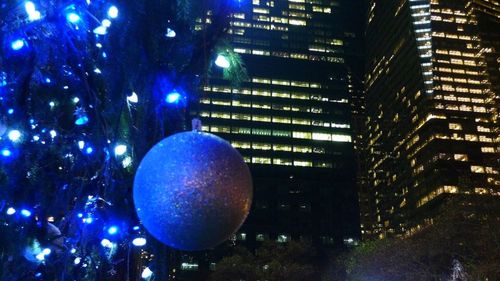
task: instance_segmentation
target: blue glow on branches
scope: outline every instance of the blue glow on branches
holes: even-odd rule
[[[88,146],[85,150],[85,153],[89,155],[93,153],[93,148],[89,146],[89,148]]]
[[[11,44],[11,46],[12,50],[17,51],[18,51],[24,48],[25,46],[25,41],[22,39],[18,39],[14,40]]]
[[[109,17],[113,19],[118,17],[119,11],[117,7],[115,6],[111,6],[108,10],[107,14],[108,14]]]
[[[173,90],[173,91],[167,94],[165,100],[167,103],[171,104],[178,103],[181,97],[181,95],[175,90]]]

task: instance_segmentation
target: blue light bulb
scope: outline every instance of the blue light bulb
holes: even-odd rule
[[[86,115],[81,115],[83,116],[80,116],[75,120],[75,124],[79,126],[80,126],[84,125],[88,123],[89,119]]]
[[[17,39],[13,41],[12,40],[11,46],[12,50],[17,51],[18,51],[25,47],[25,41],[21,39]]]
[[[32,213],[30,213],[32,212],[26,209],[22,209],[20,213],[21,213],[22,216],[26,217],[30,217]]]
[[[66,19],[71,23],[75,24],[81,20],[81,17],[77,14],[74,12],[68,12],[70,13],[66,14]]]
[[[9,157],[13,154],[12,153],[9,149],[5,148],[1,150],[1,155],[4,157]]]
[[[114,235],[118,233],[118,227],[116,226],[112,226],[110,227],[109,227],[107,232],[109,233],[107,234]]]
[[[93,152],[93,148],[89,146],[89,147],[86,148],[85,151],[86,154],[92,154]]]
[[[178,102],[181,96],[176,90],[174,90],[168,94],[167,95],[165,99],[166,102],[171,104],[176,103]]]

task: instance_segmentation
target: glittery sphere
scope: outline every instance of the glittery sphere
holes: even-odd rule
[[[146,229],[156,238],[162,242],[174,248],[184,250],[201,250],[214,247],[228,239],[241,226],[249,212],[252,199],[252,182],[249,170],[240,154],[226,141],[211,134],[193,131],[176,134],[165,139],[154,146],[146,155],[140,164],[135,176],[133,195],[136,210],[139,218]]]

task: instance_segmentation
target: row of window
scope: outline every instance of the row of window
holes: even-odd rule
[[[291,138],[311,140],[321,141],[342,142],[352,142],[352,138],[350,135],[340,134],[335,134],[320,132],[311,132],[293,131],[277,130],[261,129],[240,127],[218,126],[203,126],[203,130],[218,133],[246,134],[258,135],[265,136],[286,137]]]
[[[266,50],[258,49],[234,48],[234,52],[243,54],[247,54],[267,56],[273,56],[277,57],[297,59],[313,61],[322,61],[336,63],[343,63],[345,62],[344,58],[340,57],[310,55],[302,53],[291,53],[282,51],[280,52],[274,52],[276,51],[271,52]],[[337,53],[337,50],[333,48],[328,48],[326,52]],[[275,30],[275,28],[270,28],[270,30]]]
[[[261,143],[257,142],[233,141],[231,143],[234,148],[243,149],[267,150],[286,152],[304,153],[308,153],[325,154],[325,148],[319,147],[314,147],[297,145],[281,144]]]
[[[460,96],[456,96],[452,94],[448,95],[439,95],[441,94],[433,96],[433,99],[440,100],[456,101],[463,102],[477,103],[482,104],[486,103],[485,99],[483,98],[473,98]]]
[[[254,164],[271,165],[290,166],[301,167],[305,167],[328,168],[332,168],[333,166],[331,162],[322,161],[316,162],[305,160],[295,160],[283,158],[256,157],[244,157],[245,162]]]

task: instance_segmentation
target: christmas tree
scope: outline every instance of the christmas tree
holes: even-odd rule
[[[230,14],[241,4],[236,0],[147,0],[141,1],[109,0],[5,0],[0,5],[0,195],[0,280],[123,280],[133,275],[147,279],[159,274],[166,253],[153,246],[136,216],[131,198],[134,173],[141,159],[152,146],[167,135],[186,129],[196,111],[197,91],[209,74],[222,75],[235,81],[245,76],[238,58],[231,53],[224,40]],[[141,272],[131,273],[140,261]]]

